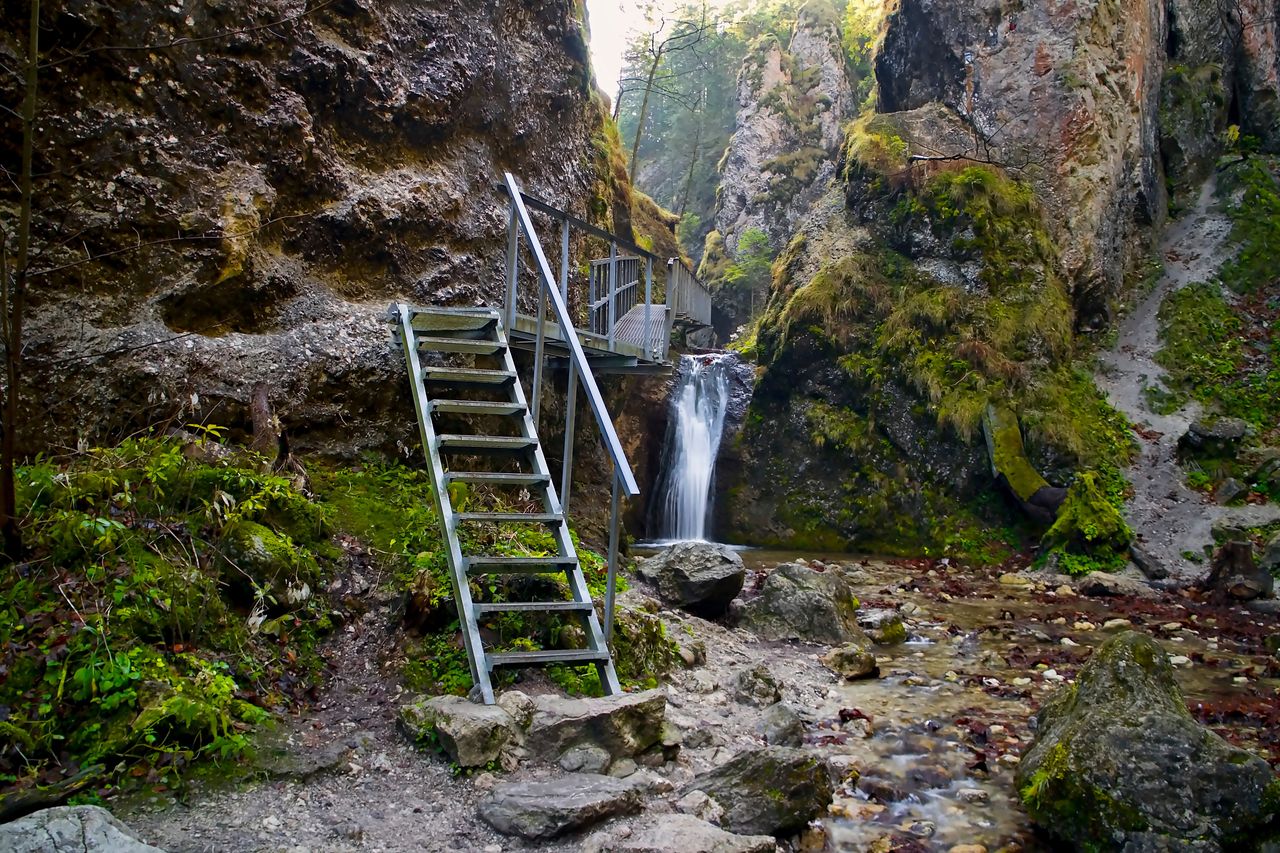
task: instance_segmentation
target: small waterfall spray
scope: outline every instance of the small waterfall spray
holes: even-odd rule
[[[660,493],[662,512],[660,528],[662,538],[672,540],[706,540],[711,508],[714,470],[729,401],[729,374],[734,357],[727,355],[684,355],[681,361],[678,385],[671,398],[671,417],[664,457],[665,465]]]

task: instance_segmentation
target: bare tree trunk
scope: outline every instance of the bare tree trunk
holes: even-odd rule
[[[253,432],[251,448],[255,451],[264,455],[269,455],[277,451],[280,437],[280,421],[273,415],[268,394],[268,386],[264,383],[258,383],[253,390],[251,400],[251,413]]]
[[[687,173],[678,210],[678,214],[682,220],[686,212],[692,184],[700,151],[704,117],[702,106],[706,98],[700,99],[698,110],[695,114],[696,126],[693,150],[690,159],[690,165]]]
[[[21,119],[23,131],[17,254],[12,276],[5,267],[3,316],[6,386],[0,425],[4,429],[0,441],[0,534],[5,555],[12,560],[19,559],[23,550],[17,514],[15,478],[16,456],[16,437],[19,415],[23,315],[29,266],[30,240],[33,200],[33,161],[35,122],[38,89],[40,0],[30,0],[29,44],[25,74],[25,93]]]
[[[655,53],[648,73],[631,153],[629,172],[629,180],[634,185],[636,176],[638,152],[648,112],[655,76],[664,52],[660,50]]]

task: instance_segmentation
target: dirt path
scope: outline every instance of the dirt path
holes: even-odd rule
[[[1192,283],[1212,280],[1228,255],[1227,239],[1232,224],[1216,199],[1216,181],[1211,177],[1202,188],[1195,208],[1169,224],[1159,247],[1165,271],[1156,286],[1123,321],[1115,346],[1100,357],[1101,367],[1097,380],[1113,406],[1145,431],[1138,436],[1139,454],[1126,474],[1135,491],[1127,513],[1140,545],[1181,582],[1200,576],[1205,568],[1183,557],[1184,552],[1200,553],[1212,540],[1212,526],[1220,521],[1252,526],[1280,519],[1280,506],[1220,507],[1205,495],[1189,488],[1176,454],[1178,440],[1202,411],[1194,400],[1170,415],[1152,411],[1146,394],[1148,388],[1164,390],[1165,371],[1154,361],[1160,344],[1158,312],[1166,297]]]

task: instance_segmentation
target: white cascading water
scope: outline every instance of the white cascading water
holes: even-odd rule
[[[671,408],[672,425],[669,434],[664,482],[662,529],[662,538],[677,541],[706,540],[710,511],[714,470],[729,399],[729,372],[734,356],[686,355],[681,358],[680,383],[672,397]]]

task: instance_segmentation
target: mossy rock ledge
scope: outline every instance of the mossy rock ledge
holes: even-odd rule
[[[1149,636],[1128,631],[1102,646],[1080,673],[1077,683],[1055,692],[1037,716],[1037,737],[1019,765],[1016,782],[1029,815],[1068,849],[1086,851],[1137,850],[1257,851],[1280,836],[1280,782],[1261,758],[1233,746],[1192,719],[1177,686],[1167,655]]]

